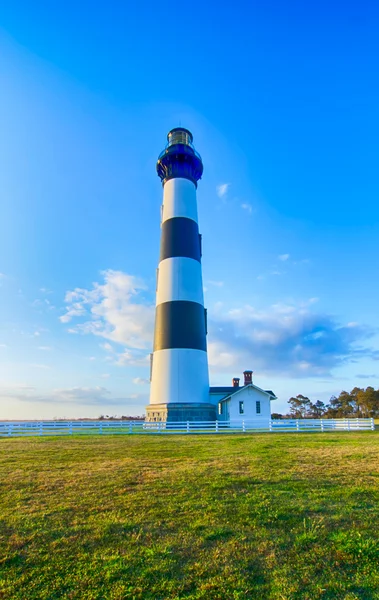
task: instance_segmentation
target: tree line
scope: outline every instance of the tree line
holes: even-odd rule
[[[370,386],[365,389],[363,388],[354,387],[351,392],[343,391],[338,396],[332,396],[327,404],[319,400],[313,402],[307,397],[300,394],[295,397],[291,397],[288,401],[289,407],[289,412],[285,415],[278,413],[273,413],[271,418],[293,418],[297,419],[312,418],[379,418],[379,391]]]

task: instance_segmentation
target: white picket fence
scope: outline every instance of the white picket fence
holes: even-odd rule
[[[374,419],[366,418],[356,419],[304,419],[262,420],[195,422],[158,422],[124,421],[48,421],[11,422],[0,421],[0,437],[29,436],[43,436],[105,434],[199,434],[263,432],[303,432],[316,431],[320,432],[339,431],[375,430]]]

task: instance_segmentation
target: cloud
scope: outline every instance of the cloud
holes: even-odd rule
[[[146,289],[145,284],[138,278],[120,271],[108,270],[101,273],[104,278],[104,283],[94,283],[91,290],[79,288],[66,293],[66,313],[60,317],[61,322],[68,323],[75,318],[84,317],[83,321],[68,329],[72,333],[91,334],[99,336],[126,347],[128,356],[133,360],[141,358],[141,354],[145,356],[146,350],[150,349],[152,342],[154,318],[154,305],[145,305],[142,294]],[[118,357],[125,364],[126,352]],[[114,350],[110,344],[103,348],[110,352]]]
[[[280,271],[276,269],[273,270],[265,274],[261,274],[256,277],[257,280],[263,280],[270,276],[280,276],[285,275],[286,272],[284,271]]]
[[[222,183],[224,184],[219,184],[216,188],[217,194],[219,198],[224,198],[227,194],[230,184],[228,183]]]
[[[114,398],[109,390],[101,386],[91,387],[76,387],[64,389],[55,389],[49,394],[37,394],[35,388],[28,386],[18,385],[8,386],[0,387],[0,398],[7,398],[24,402],[33,403],[37,403],[58,404],[70,406],[78,405],[99,406],[106,407],[112,405],[126,405],[128,401],[145,398],[136,394],[129,395],[124,397]]]
[[[1,343],[0,346],[0,348],[5,348],[8,346],[5,344]]]
[[[212,369],[221,371],[249,368],[275,376],[306,377],[329,377],[334,368],[367,357],[379,360],[379,352],[366,346],[368,340],[376,331],[352,322],[342,326],[333,316],[313,310],[318,298],[311,298],[302,304],[275,304],[264,310],[259,310],[249,305],[226,310],[222,303],[217,303],[209,317],[209,331],[208,342],[209,362]],[[103,271],[104,283],[94,283],[90,290],[78,288],[66,294],[67,311],[65,317],[72,321],[72,306],[80,315],[81,322],[71,328],[72,332],[100,336],[106,340],[101,345],[107,353],[105,360],[121,366],[125,365],[148,366],[153,334],[154,306],[144,304],[145,284],[137,278],[119,271]],[[218,285],[222,282],[212,282]]]
[[[363,326],[350,327],[346,325],[341,325],[330,315],[311,312],[312,299],[306,303],[299,305],[274,304],[265,310],[258,310],[249,305],[231,310],[224,314],[219,310],[209,322],[209,339],[208,350],[210,367],[215,370],[251,368],[262,373],[279,376],[300,377],[313,377],[330,376],[332,369],[364,357],[376,358],[378,352],[362,344],[374,335],[375,331]]]
[[[100,344],[100,347],[107,351],[108,352],[114,352],[114,349],[112,345],[107,342]]]
[[[100,404],[109,402],[110,391],[105,388],[98,386],[94,387],[77,387],[66,389],[57,389],[53,391],[52,397],[53,401],[67,403],[96,404]]]
[[[42,351],[51,351],[52,349],[52,347],[48,346],[39,346],[38,349]]]
[[[379,377],[377,374],[358,374],[354,377],[361,379],[378,379]]]
[[[149,385],[150,383],[150,381],[149,380],[144,378],[137,377],[133,379],[133,383],[136,385]]]
[[[241,204],[241,208],[249,213],[250,215],[253,214],[253,206],[249,203],[246,202]]]
[[[137,354],[134,350],[134,352],[127,350],[117,355],[116,353],[114,361],[116,365],[121,366],[127,365],[136,366],[148,366],[150,362],[150,354]]]
[[[278,256],[278,259],[282,261],[287,261],[289,259],[290,255],[291,254],[283,254]]]
[[[222,281],[207,280],[209,281],[205,282],[209,285],[217,287],[220,287],[224,286],[224,282]]]
[[[53,305],[51,303],[48,299],[36,299],[32,302],[32,306],[35,308],[40,309],[40,313],[43,309],[54,310],[56,307]]]

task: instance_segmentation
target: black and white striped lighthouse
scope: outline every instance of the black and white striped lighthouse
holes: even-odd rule
[[[209,382],[206,337],[206,311],[204,307],[201,260],[201,237],[199,233],[196,195],[197,183],[203,172],[202,159],[194,148],[192,133],[186,129],[180,127],[169,131],[167,146],[158,158],[157,171],[163,185],[163,197],[161,231],[160,260],[157,275],[157,287],[154,344],[152,358],[150,403],[147,408],[147,421],[203,421],[216,419],[215,406],[209,402]]]

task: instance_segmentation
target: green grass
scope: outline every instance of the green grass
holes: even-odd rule
[[[233,600],[255,598],[262,600],[379,599],[379,432],[358,433],[173,436],[132,436],[41,438],[0,440],[0,599],[57,599],[200,599]]]

